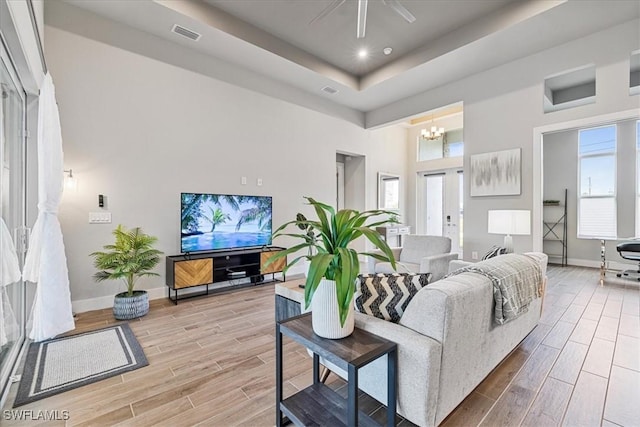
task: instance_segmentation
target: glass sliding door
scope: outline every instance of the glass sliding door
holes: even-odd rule
[[[18,79],[7,52],[0,38],[0,219],[0,280],[0,398],[4,394],[12,371],[25,338],[25,287],[20,278],[19,271],[23,265],[25,248],[19,236],[25,231],[25,159],[26,149],[24,133],[25,121],[26,95]]]

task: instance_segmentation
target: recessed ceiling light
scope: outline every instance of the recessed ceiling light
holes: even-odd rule
[[[391,47],[387,47],[383,49],[384,56],[385,55],[389,55],[391,54],[393,49]]]
[[[358,56],[360,59],[364,59],[368,57],[368,51],[365,49],[360,49],[358,52]]]

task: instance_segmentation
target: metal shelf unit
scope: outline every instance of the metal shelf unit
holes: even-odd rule
[[[567,232],[567,189],[564,189],[564,201],[558,204],[550,204],[544,203],[543,228],[543,236],[544,252],[548,255],[550,259],[559,259],[562,267],[566,266],[568,257]],[[558,212],[561,208],[561,214]]]

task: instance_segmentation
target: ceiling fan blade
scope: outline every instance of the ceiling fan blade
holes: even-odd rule
[[[384,4],[390,7],[397,13],[401,16],[409,23],[413,23],[416,19],[414,15],[401,4],[400,4],[398,0],[383,0]]]
[[[340,6],[345,3],[346,0],[333,0],[333,2],[328,5],[323,11],[312,20],[308,24],[311,25],[327,16]]]
[[[367,8],[368,4],[368,0],[358,0],[358,8],[357,31],[357,38],[365,38]]]

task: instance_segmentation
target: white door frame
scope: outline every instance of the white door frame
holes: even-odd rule
[[[542,201],[543,199],[542,191],[543,185],[543,135],[546,133],[586,127],[590,127],[623,120],[640,119],[640,109],[633,109],[623,111],[563,122],[533,128],[533,189],[532,212],[532,251],[543,252],[543,233],[542,229],[543,207]]]
[[[345,164],[341,162],[336,162],[336,210],[344,209],[345,205],[345,181],[344,177],[345,171]]]
[[[9,206],[15,215],[15,221],[7,224],[14,238],[21,268],[23,265],[26,248],[18,244],[18,233],[20,229],[24,230],[26,222],[26,182],[27,154],[26,150],[27,96],[16,69],[16,65],[4,40],[0,36],[0,65],[4,64],[11,80],[17,90],[16,94],[20,99],[22,109],[20,118],[19,141],[19,162],[11,165],[12,178],[16,177],[16,171],[21,180],[11,184],[17,187],[9,190],[9,195],[14,189],[18,200],[10,200]],[[10,284],[18,294],[19,301],[10,301],[15,304],[17,302],[17,306],[13,306],[13,312],[16,317],[15,321],[19,329],[18,334],[12,346],[0,365],[0,406],[2,406],[8,394],[10,384],[10,376],[15,372],[22,353],[26,347],[26,325],[27,321],[26,300],[26,284],[21,280],[15,283]],[[0,198],[7,196],[2,194],[2,189],[6,189],[4,185],[4,153],[5,147],[0,147],[3,151],[0,155]],[[4,206],[0,202],[0,218],[4,215]],[[4,110],[4,114],[10,114],[11,110]],[[11,144],[16,142],[7,140],[5,144]],[[0,120],[5,120],[1,116]]]

